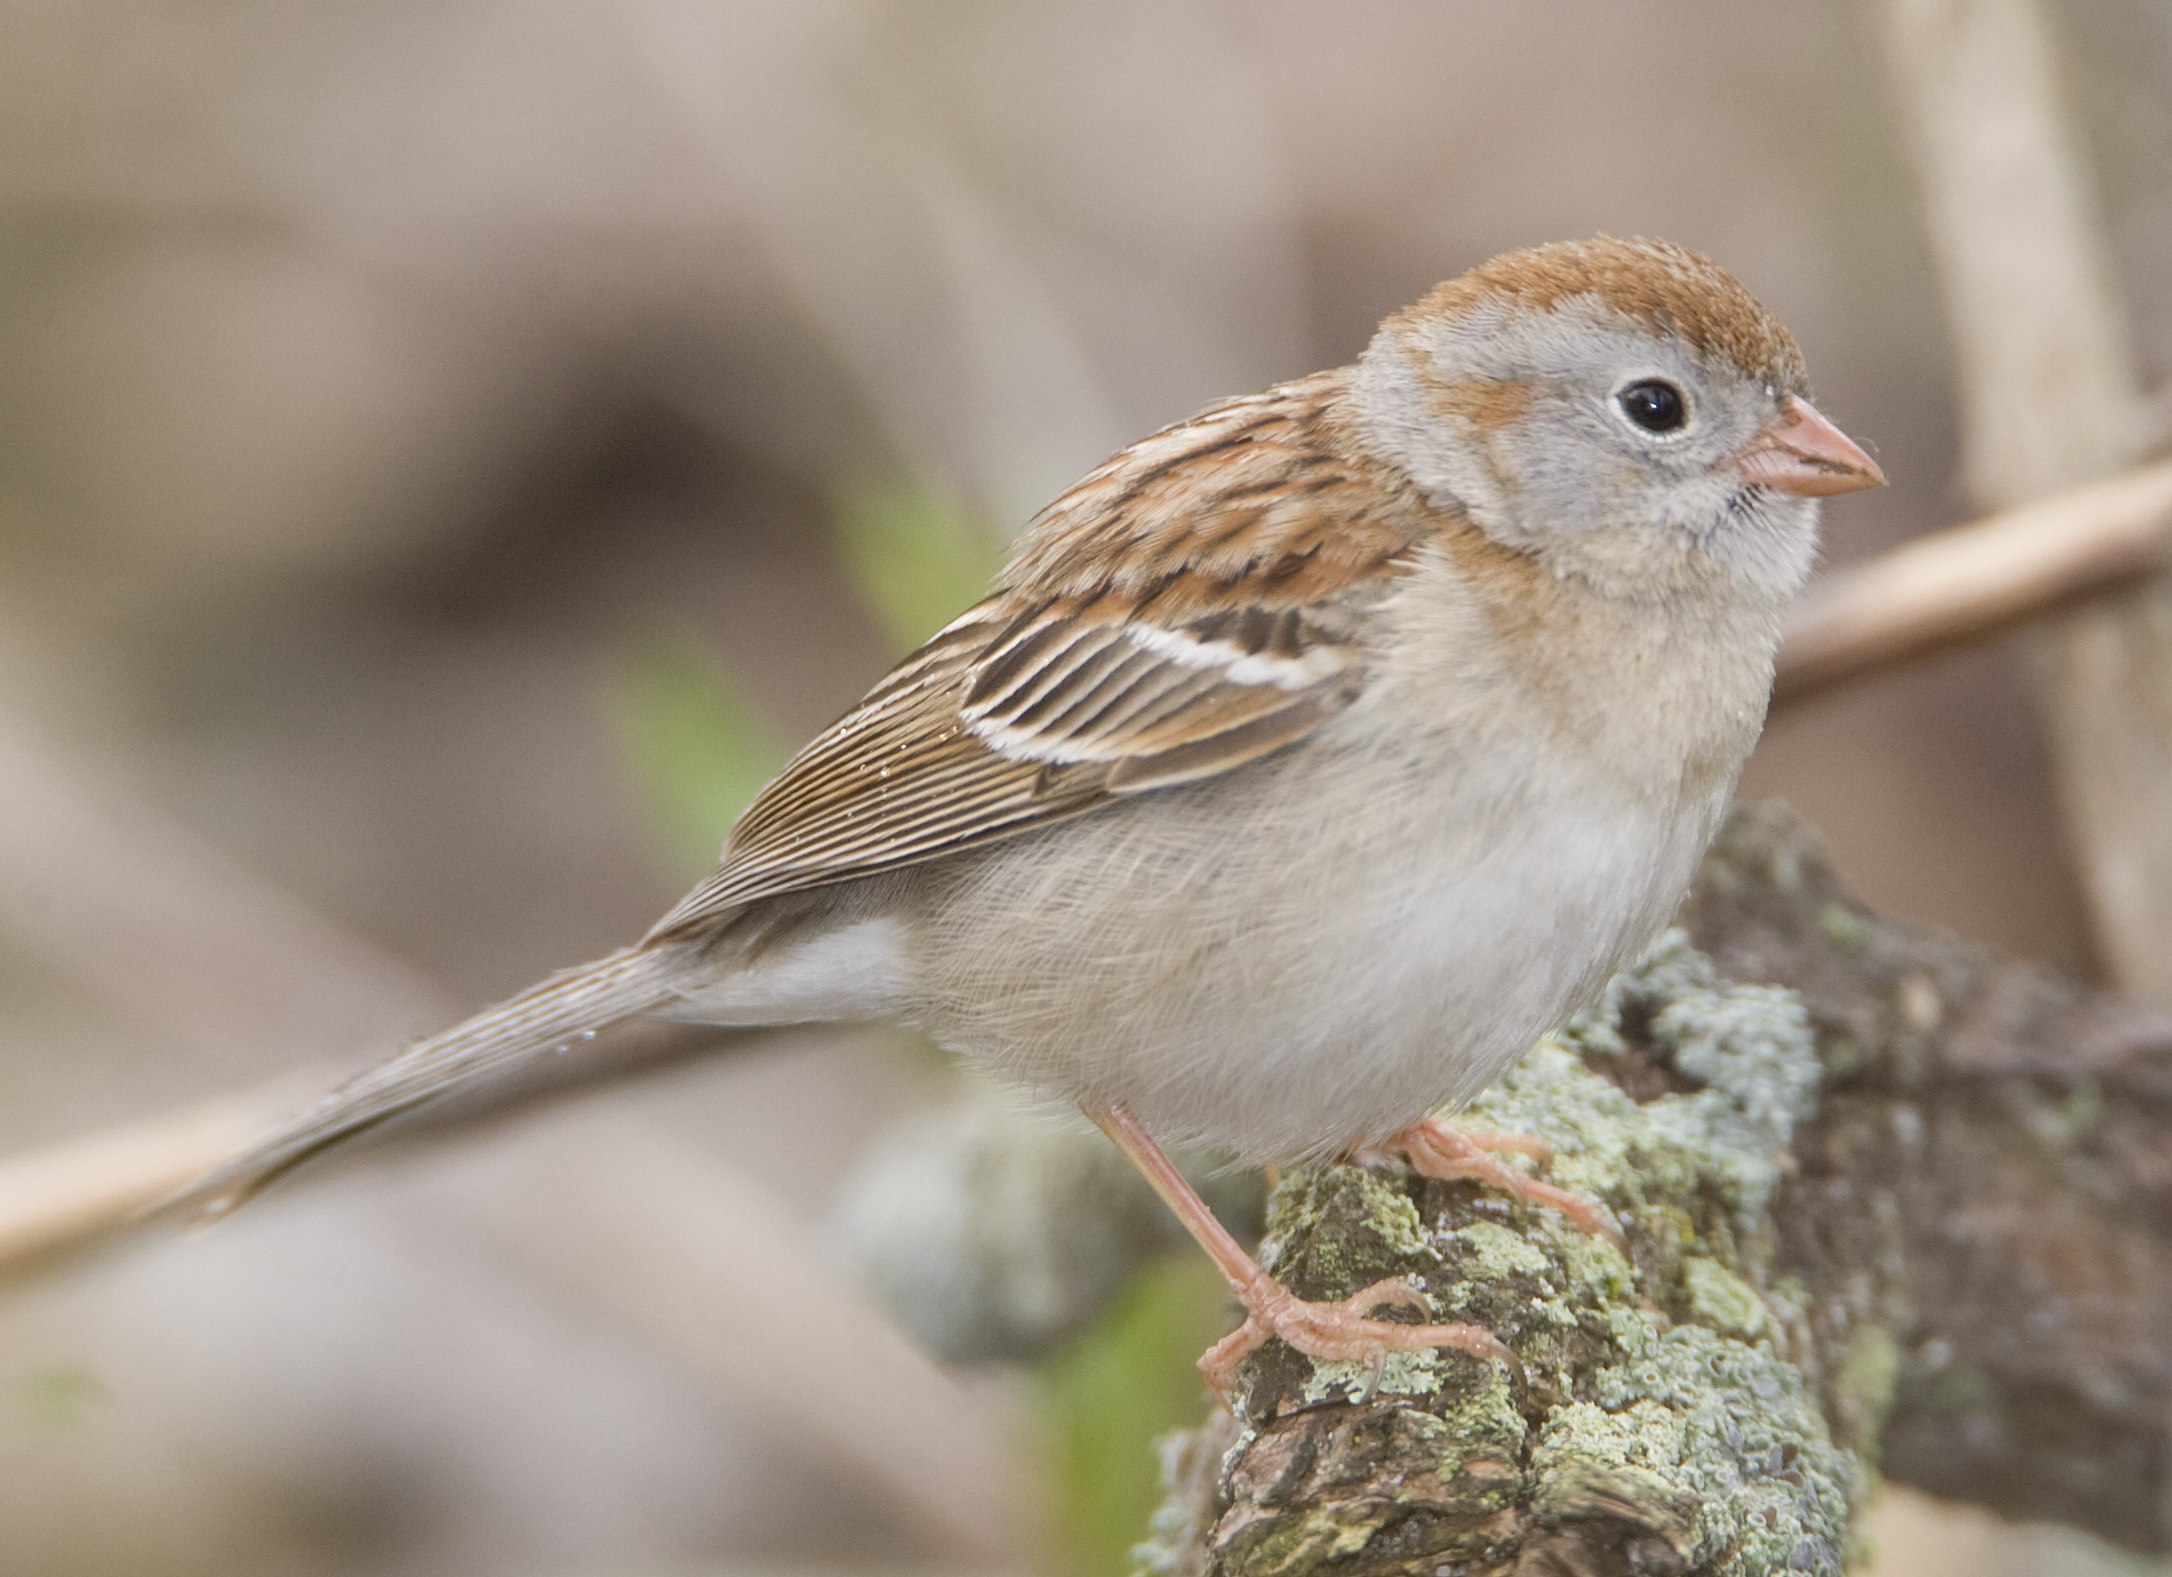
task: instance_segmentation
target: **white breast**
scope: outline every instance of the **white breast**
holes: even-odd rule
[[[1668,918],[1710,830],[1713,807],[1665,819],[1559,763],[1545,775],[1503,765],[1497,753],[1400,742],[1406,759],[1359,771],[1331,736],[1229,778],[1155,795],[998,847],[960,867],[909,931],[919,1017],[945,1044],[1076,1101],[1127,1103],[1158,1136],[1210,1144],[1253,1160],[1293,1160],[1375,1139],[1483,1086],[1587,997]]]

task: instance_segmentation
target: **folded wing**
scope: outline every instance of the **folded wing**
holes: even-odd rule
[[[1389,590],[1415,536],[1408,514],[1383,512],[1379,479],[1356,477],[1345,447],[1322,443],[1337,375],[1326,375],[1217,408],[1122,452],[1049,507],[1033,524],[996,594],[947,627],[795,758],[735,826],[718,871],[658,924],[651,939],[685,935],[754,901],[931,860],[1096,809],[1116,798],[1226,772],[1293,743],[1350,703],[1364,687],[1367,615]]]

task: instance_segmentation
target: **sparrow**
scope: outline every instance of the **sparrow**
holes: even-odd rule
[[[1475,1177],[1561,1207],[1593,1231],[1614,1231],[1604,1211],[1498,1160],[1529,1141],[1455,1131],[1430,1115],[1469,1098],[1589,1000],[1672,916],[1763,724],[1783,610],[1812,566],[1820,498],[1883,483],[1878,465],[1811,405],[1802,355],[1785,328],[1713,261],[1668,242],[1603,237],[1507,253],[1450,280],[1384,322],[1356,363],[1217,404],[1117,452],[1030,521],[990,595],[935,635],[787,764],[732,828],[718,867],[635,944],[542,983],[366,1071],[192,1189],[205,1209],[226,1210],[307,1159],[459,1090],[643,1016],[735,1027],[892,1017],[1035,1091],[1076,1104],[1127,1153],[1226,1275],[1246,1318],[1201,1364],[1225,1398],[1237,1361],[1272,1337],[1322,1359],[1438,1347],[1502,1356],[1484,1329],[1437,1322],[1415,1285],[1383,1281],[1339,1302],[1302,1301],[1269,1276],[1212,1214],[1160,1148],[1177,1140],[1260,1165],[1391,1151],[1432,1176]]]

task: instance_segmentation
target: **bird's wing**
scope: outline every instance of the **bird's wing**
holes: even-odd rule
[[[1390,480],[1328,437],[1339,378],[1332,373],[1218,407],[1124,450],[1051,505],[1032,525],[996,593],[941,632],[788,764],[733,828],[720,868],[655,927],[651,939],[685,936],[753,901],[923,862],[1095,809],[1118,797],[1219,774],[1290,744],[1351,702],[1365,683],[1364,626],[1416,541],[1418,513]]]

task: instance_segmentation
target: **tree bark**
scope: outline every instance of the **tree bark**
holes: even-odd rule
[[[1340,1297],[1383,1275],[1419,1278],[1444,1318],[1485,1322],[1516,1352],[1522,1374],[1455,1354],[1392,1359],[1378,1377],[1271,1345],[1244,1369],[1237,1414],[1171,1446],[1171,1496],[1139,1558],[1147,1572],[1556,1574],[1840,1572],[1849,1561],[1852,1522],[1880,1475],[2010,1514],[2059,1519],[2146,1552],[2172,1547],[2172,1019],[1868,912],[1844,891],[1812,835],[1785,810],[1739,810],[1707,862],[1678,932],[1468,1113],[1473,1124],[1535,1132],[1555,1147],[1548,1174],[1612,1207],[1628,1233],[1627,1257],[1548,1212],[1515,1213],[1498,1194],[1341,1165],[1293,1174],[1275,1191],[1265,1255],[1302,1294]]]

